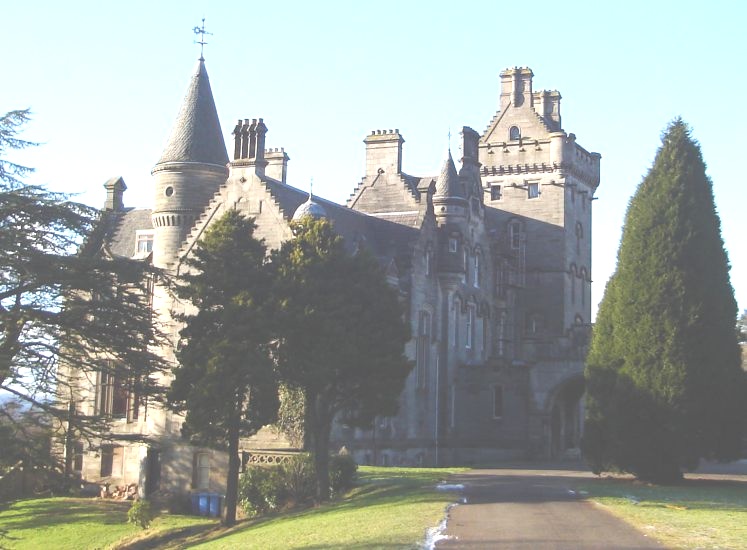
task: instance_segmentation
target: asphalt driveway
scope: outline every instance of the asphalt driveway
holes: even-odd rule
[[[464,502],[450,509],[445,533],[449,538],[438,542],[435,548],[494,549],[570,550],[583,549],[660,549],[664,547],[595,504],[587,501],[570,489],[575,480],[594,477],[590,472],[570,470],[497,469],[493,470],[474,470],[453,477],[449,483],[464,484],[464,489],[459,493]]]

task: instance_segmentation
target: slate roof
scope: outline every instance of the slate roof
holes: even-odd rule
[[[459,179],[450,150],[447,158],[443,165],[442,170],[437,180],[434,197],[448,197],[465,198],[466,195],[463,183]]]
[[[128,208],[121,211],[113,212],[107,212],[105,215],[109,217],[107,221],[108,227],[104,240],[113,255],[122,257],[131,258],[135,255],[136,249],[136,230],[152,230],[151,209],[140,209]]]
[[[414,243],[419,235],[418,227],[404,225],[355,211],[339,204],[314,196],[314,201],[324,208],[327,218],[333,222],[335,229],[344,239],[349,250],[353,250],[358,245],[365,245],[382,261],[394,259],[400,267],[407,267]],[[309,193],[268,178],[263,181],[267,188],[277,201],[288,222],[299,206],[307,201]]]
[[[216,109],[204,60],[200,59],[192,76],[178,116],[162,155],[157,164],[172,162],[191,162],[225,166],[228,162],[228,156]]]

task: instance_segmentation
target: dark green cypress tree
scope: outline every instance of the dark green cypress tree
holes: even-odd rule
[[[615,273],[608,284],[599,311],[586,366],[587,392],[587,414],[583,452],[593,471],[624,470],[650,482],[671,482],[680,478],[683,470],[695,468],[700,458],[727,460],[738,458],[745,421],[747,388],[734,326],[737,311],[710,180],[698,144],[692,138],[688,127],[679,117],[669,125],[653,165],[629,204]]]

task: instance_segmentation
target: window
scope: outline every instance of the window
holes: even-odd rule
[[[497,355],[500,357],[504,356],[505,352],[505,338],[506,316],[506,312],[502,311],[499,316],[498,321],[498,328],[497,351]]]
[[[132,381],[116,376],[111,372],[113,365],[107,364],[108,371],[102,370],[98,375],[98,382],[96,387],[95,406],[96,414],[113,419],[126,419],[130,421],[138,420],[139,404],[138,393],[134,391]]]
[[[521,226],[519,222],[514,222],[510,224],[509,228],[511,248],[515,250],[519,249],[521,246],[522,237],[521,232]]]
[[[466,338],[465,347],[468,349],[472,349],[474,345],[475,316],[475,305],[469,304],[467,309],[466,330]]]
[[[147,254],[151,252],[153,247],[154,233],[153,231],[136,231],[136,254],[139,255]]]
[[[519,127],[517,126],[511,126],[509,130],[509,141],[513,141],[521,139],[521,132]]]
[[[73,446],[73,471],[78,473],[82,472],[83,466],[83,458],[84,448],[82,442],[75,442]]]
[[[480,258],[481,257],[479,251],[476,251],[473,258],[473,286],[479,288],[480,286],[481,269]]]
[[[206,452],[199,452],[194,454],[193,463],[193,488],[198,489],[209,489],[210,483],[210,455]]]
[[[581,244],[581,240],[583,237],[583,227],[581,223],[577,221],[575,228],[576,242],[576,246],[577,254],[581,255],[580,254]]]
[[[528,198],[531,199],[535,199],[539,197],[540,196],[539,187],[539,183],[537,182],[527,183],[527,188]]]
[[[123,458],[124,450],[122,446],[108,445],[103,445],[101,448],[101,456],[100,477],[122,477]]]
[[[449,239],[449,252],[452,253],[456,253],[458,249],[458,242],[456,238],[452,237],[450,238]]]
[[[430,348],[431,316],[429,312],[422,311],[419,316],[419,322],[416,354],[417,384],[418,388],[424,388],[426,384],[426,379],[430,355]]]
[[[433,252],[432,248],[429,243],[425,252],[425,272],[426,276],[431,276],[432,272],[433,265]]]
[[[502,190],[501,185],[491,185],[490,190],[490,197],[492,201],[497,201],[502,199]]]
[[[503,389],[501,385],[493,386],[493,418],[497,419],[502,418],[503,414]]]

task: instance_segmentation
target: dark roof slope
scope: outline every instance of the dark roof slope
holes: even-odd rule
[[[130,208],[122,211],[106,213],[108,226],[104,241],[113,255],[117,256],[130,258],[134,256],[136,252],[136,232],[139,230],[149,230],[153,228],[151,218],[151,209],[136,209]]]
[[[200,59],[190,81],[182,106],[168,141],[161,157],[157,164],[173,162],[191,162],[225,166],[228,160],[225,144],[216,109],[204,60]]]
[[[321,198],[315,195],[314,200],[324,208],[327,216],[334,224],[335,229],[345,240],[347,247],[352,250],[359,245],[368,247],[372,253],[384,261],[394,259],[401,267],[405,267],[409,260],[414,242],[418,237],[418,228],[403,225],[361,213],[338,204]],[[298,207],[308,199],[308,193],[293,187],[268,178],[264,182],[270,192],[277,201],[289,221]]]

